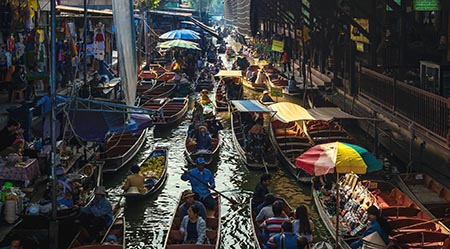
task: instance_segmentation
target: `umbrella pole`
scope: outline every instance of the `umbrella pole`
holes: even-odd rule
[[[339,177],[339,173],[336,173],[337,176],[336,181],[336,243],[335,248],[338,249],[339,247],[339,227],[340,205],[340,194]]]

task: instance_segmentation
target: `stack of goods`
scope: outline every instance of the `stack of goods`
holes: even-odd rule
[[[154,152],[152,156],[147,159],[142,165],[140,168],[139,174],[145,177],[146,178],[145,185],[148,188],[152,187],[162,176],[165,166],[165,155],[158,152]]]

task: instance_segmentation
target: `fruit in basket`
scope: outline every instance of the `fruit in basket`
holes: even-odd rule
[[[163,172],[165,164],[165,157],[163,156],[155,156],[149,158],[144,162],[140,168],[139,174],[142,175],[147,178],[154,178],[159,179],[161,176]]]

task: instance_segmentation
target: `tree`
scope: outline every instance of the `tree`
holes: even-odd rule
[[[158,7],[159,6],[160,0],[135,0],[135,4],[138,9],[154,9]]]

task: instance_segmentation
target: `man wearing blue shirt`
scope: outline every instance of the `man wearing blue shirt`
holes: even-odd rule
[[[207,209],[213,209],[215,205],[215,199],[211,195],[210,188],[213,189],[215,188],[215,183],[214,178],[210,170],[205,169],[205,162],[204,158],[200,157],[196,160],[197,167],[190,170],[185,170],[181,177],[182,181],[190,181],[192,190],[195,194],[196,199],[200,200],[204,204]]]

